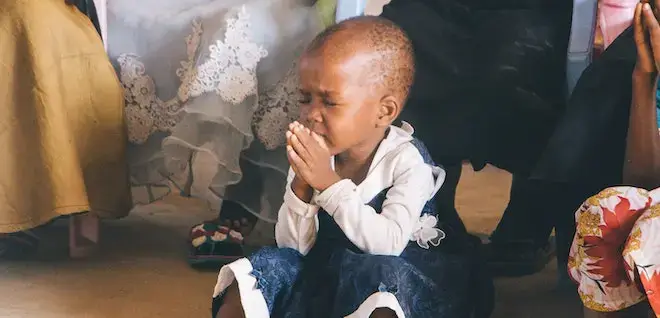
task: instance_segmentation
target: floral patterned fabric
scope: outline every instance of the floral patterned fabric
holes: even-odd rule
[[[601,312],[611,312],[630,307],[647,299],[655,313],[660,317],[660,278],[660,189],[650,191],[632,187],[612,187],[604,190],[587,200],[576,212],[577,229],[569,256],[569,274],[579,285],[579,294],[586,308]]]

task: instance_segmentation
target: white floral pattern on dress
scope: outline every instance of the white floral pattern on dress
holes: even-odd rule
[[[425,249],[429,249],[430,245],[435,246],[439,246],[440,242],[446,237],[446,234],[441,230],[436,227],[438,220],[434,215],[425,214],[420,217],[415,225],[413,229],[413,233],[409,241],[416,241],[419,246]]]
[[[224,42],[219,40],[209,47],[210,54],[208,60],[198,66],[186,85],[187,92],[180,91],[180,95],[196,97],[204,93],[214,92],[221,96],[224,100],[236,104],[241,102],[248,96],[256,93],[257,89],[256,68],[259,61],[267,55],[267,51],[261,46],[251,41],[249,17],[244,8],[238,12],[237,18],[228,19]]]
[[[153,132],[160,131],[171,132],[183,116],[183,108],[189,99],[207,93],[214,92],[230,103],[239,104],[247,97],[256,93],[257,82],[256,69],[258,62],[268,54],[265,49],[252,41],[249,32],[250,25],[248,12],[242,7],[235,18],[228,19],[224,42],[219,40],[210,46],[208,60],[196,67],[195,64],[203,30],[201,22],[192,21],[192,33],[186,37],[187,60],[179,62],[182,66],[175,71],[181,82],[177,96],[167,101],[158,99],[154,81],[146,72],[146,68],[136,54],[126,53],[119,55],[120,78],[124,91],[126,103],[125,111],[130,142],[138,144],[144,143]]]
[[[258,108],[254,115],[254,119],[252,124],[256,137],[262,142],[266,149],[271,150],[284,145],[286,141],[285,134],[290,123],[298,119],[299,113],[299,80],[297,64],[295,61],[284,77],[270,89],[259,96]]]
[[[181,95],[167,101],[163,101],[157,97],[155,84],[152,78],[146,74],[146,69],[137,54],[125,53],[120,55],[117,60],[120,67],[120,81],[124,90],[125,102],[125,114],[127,122],[129,139],[132,143],[140,144],[145,142],[154,131],[171,131],[181,119],[182,115],[181,109],[183,105],[182,101],[186,101],[187,97],[181,98]],[[187,51],[188,60],[181,62],[182,67],[176,70],[176,74],[183,80],[193,75],[194,58],[198,49],[202,32],[201,22],[193,21],[192,26],[193,33],[186,37]]]

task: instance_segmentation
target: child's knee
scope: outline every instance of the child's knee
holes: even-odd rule
[[[269,282],[270,285],[292,284],[297,278],[303,267],[303,256],[295,250],[287,248],[264,247],[252,255],[248,258],[253,267],[251,275],[255,277],[259,286],[264,282]]]
[[[223,296],[217,301],[221,301],[219,308],[215,317],[219,317],[238,318],[244,317],[244,314],[241,301],[237,282],[235,280],[226,290]]]
[[[357,280],[374,288],[371,292],[387,292],[394,293],[402,282],[407,282],[409,278],[415,277],[410,275],[413,271],[412,267],[402,257],[376,256],[365,258],[359,267],[353,267],[352,280]]]
[[[240,307],[240,295],[239,291],[238,284],[235,280],[227,289],[225,293],[224,299],[224,303],[236,304],[237,302]]]
[[[288,248],[267,247],[263,247],[251,255],[249,259],[253,264],[258,263],[262,260],[264,260],[271,264],[274,264],[280,266],[297,266],[302,260],[302,255],[298,251]]]
[[[392,310],[388,308],[378,308],[374,310],[370,316],[370,318],[397,318],[397,317],[396,313]]]

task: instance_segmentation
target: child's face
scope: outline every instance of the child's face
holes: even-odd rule
[[[364,66],[365,62],[359,58],[353,58],[329,57],[318,54],[307,54],[302,59],[300,65],[301,103],[301,123],[324,138],[332,155],[336,155],[361,144],[376,132],[378,113],[379,99],[365,77]]]

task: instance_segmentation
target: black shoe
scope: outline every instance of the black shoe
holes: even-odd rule
[[[541,247],[531,241],[511,241],[503,243],[496,243],[490,242],[485,245],[487,261],[493,277],[517,277],[535,274],[543,270],[556,254],[556,247],[553,238],[548,243]]]

